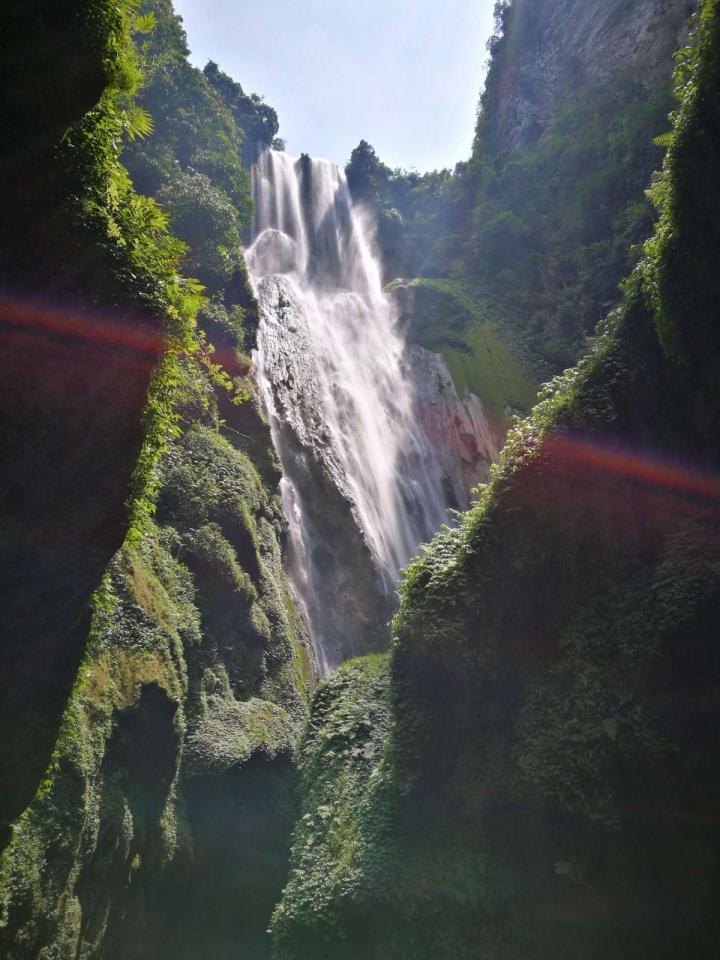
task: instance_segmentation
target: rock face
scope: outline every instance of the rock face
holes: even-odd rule
[[[247,255],[260,303],[258,367],[278,453],[283,464],[286,514],[290,527],[293,579],[309,619],[321,668],[335,667],[346,658],[387,646],[387,623],[395,605],[395,588],[400,570],[447,519],[447,508],[467,506],[469,488],[487,475],[487,468],[497,450],[478,398],[459,399],[442,359],[418,348],[405,354],[405,341],[394,303],[381,289],[381,269],[363,212],[353,205],[343,172],[326,161],[296,160],[276,150],[262,153],[254,172],[256,238]]]
[[[409,378],[414,386],[416,411],[426,433],[431,439],[437,456],[448,503],[456,509],[466,509],[469,503],[469,491],[488,480],[490,466],[497,461],[502,443],[502,431],[498,425],[493,429],[482,401],[472,393],[459,395],[446,364],[441,356],[416,345],[410,345],[405,352]]]
[[[459,526],[440,535],[407,573],[395,625],[396,643],[388,665],[352,663],[319,692],[303,752],[305,807],[296,830],[291,878],[274,918],[277,960],[365,960],[369,957],[541,960],[684,956],[713,960],[718,954],[720,923],[716,901],[720,822],[706,813],[720,806],[720,654],[716,637],[720,608],[720,503],[717,477],[720,446],[720,329],[717,322],[720,279],[720,4],[705,0],[698,50],[690,55],[663,177],[660,223],[645,260],[625,286],[625,299],[592,354],[557,380],[526,421],[515,428],[488,490]]]
[[[121,243],[102,235],[102,226],[83,218],[81,204],[87,200],[88,184],[70,166],[82,162],[81,136],[71,145],[64,135],[98,100],[110,79],[120,19],[114,4],[94,4],[50,2],[4,4],[0,16],[3,51],[0,161],[9,185],[0,198],[0,408],[0,783],[0,833],[31,799],[46,768],[87,637],[90,599],[110,558],[123,542],[129,520],[126,503],[143,436],[143,415],[150,379],[162,347],[160,315],[140,296],[136,284],[152,289],[152,279],[132,277]],[[87,182],[104,173],[88,164]],[[98,132],[94,150],[106,149]]]
[[[255,960],[268,956],[266,925],[286,875],[289,832],[292,824],[293,749],[305,718],[307,688],[312,681],[304,631],[290,600],[282,562],[283,523],[278,496],[269,493],[249,458],[210,426],[197,423],[169,451],[163,463],[156,518],[137,545],[125,545],[111,563],[94,611],[89,647],[43,789],[15,825],[13,839],[6,850],[0,888],[0,953],[24,960],[52,948],[59,956],[130,960],[211,956],[220,960],[242,954]],[[255,442],[271,443],[267,426],[255,415]],[[248,410],[243,412],[243,430],[253,430]]]
[[[284,511],[290,522],[289,562],[298,595],[313,629],[316,654],[321,670],[354,656],[387,646],[387,626],[395,601],[364,535],[349,480],[337,451],[331,441],[331,426],[323,416],[322,384],[317,374],[315,349],[297,292],[286,278],[280,276],[264,279],[260,291],[260,309],[263,316],[263,369],[273,371],[266,383],[266,402],[272,413],[276,449],[282,451]]]
[[[506,13],[505,38],[497,64],[496,95],[493,124],[485,134],[493,153],[517,150],[538,140],[556,114],[561,98],[567,90],[586,85],[605,85],[618,78],[632,65],[633,75],[648,90],[669,74],[673,56],[687,34],[687,16],[698,5],[688,0],[596,0],[584,4],[573,0],[517,0]]]

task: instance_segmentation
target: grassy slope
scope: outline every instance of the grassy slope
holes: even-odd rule
[[[471,392],[480,397],[491,412],[503,415],[508,408],[527,411],[536,399],[537,386],[526,373],[515,355],[519,351],[510,349],[499,333],[491,304],[482,304],[458,280],[415,278],[406,285],[415,293],[415,307],[412,319],[412,339],[427,349],[440,352],[447,364],[459,393]]]

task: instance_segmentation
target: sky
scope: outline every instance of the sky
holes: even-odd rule
[[[479,95],[487,64],[486,42],[492,32],[494,0],[256,0],[174,0],[176,11],[183,17],[193,63],[201,67],[212,58],[250,93],[260,94],[279,112],[280,134],[292,154],[306,153],[344,164],[361,138],[370,142],[387,165],[424,171],[451,166],[469,156]]]

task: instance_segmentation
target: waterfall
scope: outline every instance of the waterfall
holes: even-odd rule
[[[283,470],[282,497],[289,528],[290,575],[308,619],[318,662],[324,671],[348,657],[386,644],[386,623],[394,606],[394,593],[400,570],[447,518],[448,483],[418,410],[395,310],[383,292],[380,265],[373,249],[371,229],[362,211],[353,206],[343,171],[331,162],[266,150],[260,156],[252,176],[255,206],[254,240],[246,256],[261,308],[256,362],[259,384]]]

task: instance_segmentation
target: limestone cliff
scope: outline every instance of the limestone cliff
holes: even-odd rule
[[[519,150],[535,143],[556,119],[558,109],[572,87],[606,87],[619,77],[632,75],[647,96],[667,78],[675,53],[686,35],[688,14],[697,6],[692,0],[605,0],[580,4],[573,0],[518,0],[499,14],[505,19],[503,40],[492,68],[491,82],[485,95],[485,109],[490,118],[481,134],[492,154]]]

